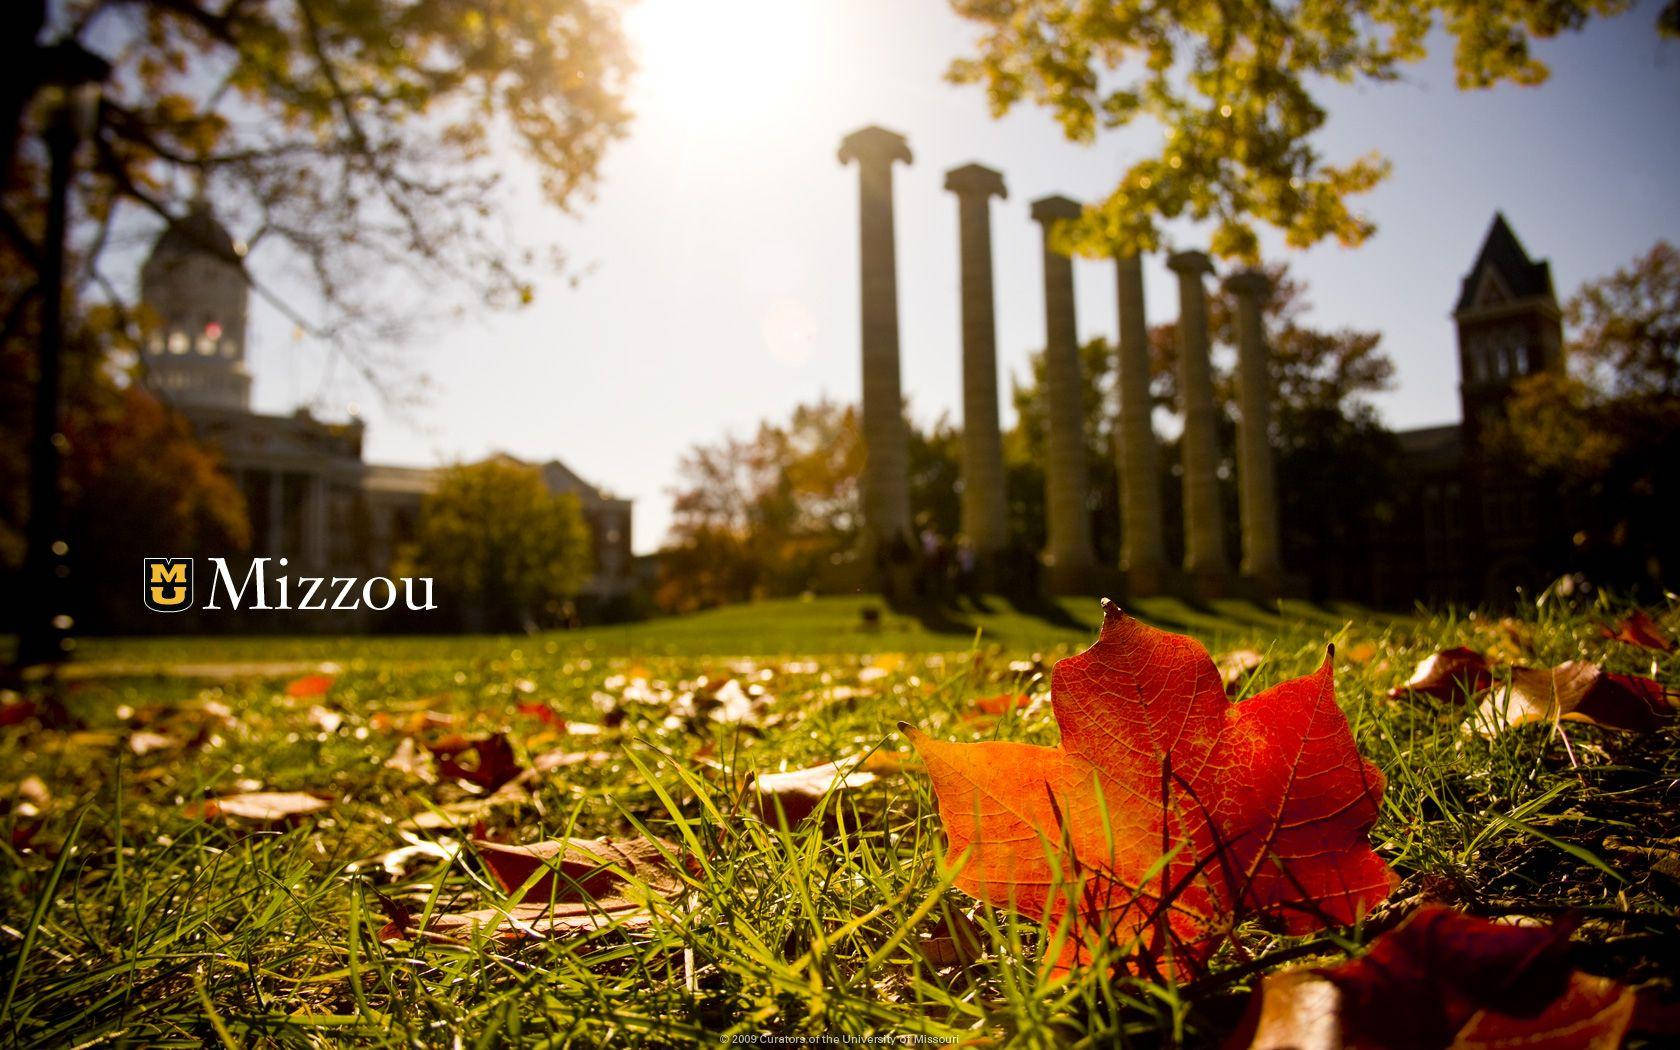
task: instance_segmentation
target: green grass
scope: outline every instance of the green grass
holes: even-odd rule
[[[1087,645],[1102,617],[1096,600],[1066,597],[1025,611],[996,596],[962,603],[935,616],[893,612],[872,596],[781,599],[734,605],[685,616],[529,636],[485,637],[398,636],[365,638],[339,636],[136,638],[94,638],[81,641],[77,656],[84,663],[122,665],[131,671],[164,662],[389,661],[407,663],[468,660],[515,650],[563,658],[597,655],[604,658],[853,655],[877,652],[950,651],[968,648],[975,639],[1025,654]],[[1128,610],[1165,628],[1198,635],[1215,645],[1259,630],[1338,629],[1354,618],[1377,620],[1376,615],[1352,606],[1329,607],[1288,600],[1269,608],[1245,601],[1217,601],[1198,609],[1174,598],[1144,599]],[[881,611],[879,627],[865,628],[861,614],[866,607]]]
[[[82,652],[91,664],[124,674],[67,682],[62,700],[78,727],[0,727],[0,1039],[22,1045],[389,1044],[715,1045],[733,1035],[910,1035],[1058,1046],[1214,1044],[1231,1028],[1257,973],[1314,952],[1333,958],[1369,937],[1369,930],[1330,931],[1302,942],[1245,925],[1201,981],[1159,984],[1089,972],[1052,982],[1037,971],[1034,924],[978,910],[939,867],[944,845],[926,777],[912,771],[827,800],[825,814],[786,830],[743,802],[746,773],[812,764],[875,746],[904,751],[900,719],[950,739],[1056,740],[1048,710],[991,723],[970,718],[973,699],[1006,690],[1045,691],[1050,661],[1095,637],[1096,603],[1072,602],[1043,614],[963,612],[942,626],[890,614],[877,634],[858,629],[859,598],[765,603],[635,626],[518,638],[92,640]],[[1500,623],[1447,617],[1386,620],[1352,610],[1153,602],[1137,611],[1220,649],[1246,643],[1267,653],[1257,687],[1312,670],[1332,640],[1341,652],[1336,686],[1361,748],[1389,777],[1374,844],[1404,878],[1393,914],[1426,895],[1490,915],[1584,914],[1581,965],[1633,981],[1661,977],[1674,954],[1680,885],[1639,850],[1673,850],[1680,828],[1670,787],[1680,775],[1674,731],[1640,737],[1577,726],[1532,727],[1491,741],[1459,732],[1461,716],[1386,698],[1419,657],[1443,645],[1515,649]],[[384,900],[459,911],[495,900],[470,852],[388,873],[375,859],[413,840],[462,840],[466,830],[409,831],[406,819],[475,798],[457,783],[428,784],[384,764],[404,736],[380,726],[419,709],[456,714],[469,734],[506,728],[522,755],[558,746],[602,747],[611,760],[556,772],[523,796],[487,801],[461,820],[500,840],[651,833],[684,846],[700,865],[688,897],[666,904],[649,930],[520,943],[380,941]],[[1621,671],[1653,673],[1652,654],[1599,639],[1594,616],[1546,609],[1529,617],[1523,659],[1538,664],[1588,656]],[[330,793],[333,808],[294,826],[267,828],[200,820],[192,801],[252,787]],[[773,699],[764,728],[669,717],[660,689],[681,693],[702,676],[759,682]],[[285,696],[286,675],[183,678],[150,673],[158,664],[316,661],[343,666],[324,701]],[[578,721],[599,722],[609,701],[626,717],[605,735],[567,741],[514,707],[535,699]],[[937,965],[917,944],[944,923],[976,930],[982,956],[960,965]],[[125,742],[143,726],[187,743],[136,755]],[[15,786],[38,776],[48,799],[24,806]],[[345,716],[331,733],[310,715],[318,702]],[[1680,685],[1680,656],[1658,658],[1655,674]],[[232,709],[226,721],[202,715],[206,704]]]

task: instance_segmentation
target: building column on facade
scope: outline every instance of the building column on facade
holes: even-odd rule
[[[872,125],[844,137],[838,154],[842,164],[857,161],[860,179],[860,287],[861,291],[862,431],[866,453],[862,481],[862,500],[866,531],[874,549],[908,538],[910,530],[907,435],[902,404],[892,176],[894,162],[911,163],[912,157],[903,136]]]
[[[1061,196],[1048,196],[1032,203],[1031,216],[1041,226],[1046,326],[1045,358],[1047,433],[1046,496],[1049,542],[1049,580],[1054,590],[1067,591],[1090,585],[1095,567],[1090,538],[1089,512],[1086,503],[1089,479],[1085,453],[1083,388],[1078,347],[1071,257],[1053,248],[1052,237],[1056,222],[1079,217],[1083,210],[1077,202]]]
[[[1117,257],[1118,347],[1117,373],[1118,413],[1115,459],[1120,468],[1121,520],[1121,562],[1127,594],[1132,598],[1160,593],[1166,588],[1168,575],[1163,536],[1157,440],[1153,428],[1150,389],[1150,357],[1141,259],[1136,254]]]
[[[1005,484],[999,414],[992,248],[989,205],[991,197],[1008,197],[1002,174],[976,163],[949,170],[944,187],[958,196],[961,291],[963,414],[961,530],[971,550],[988,566],[1007,543]]]
[[[305,554],[310,564],[317,567],[324,567],[330,564],[328,536],[329,532],[328,507],[329,486],[325,477],[317,473],[309,475],[304,519],[307,532],[304,541]]]
[[[1268,354],[1262,322],[1263,305],[1272,285],[1267,275],[1256,270],[1245,270],[1227,277],[1224,287],[1236,297],[1238,317],[1238,371],[1240,423],[1238,433],[1238,474],[1242,545],[1241,574],[1263,590],[1276,590],[1282,573],[1274,464],[1270,438],[1270,388]]]
[[[286,556],[284,475],[278,468],[268,471],[269,500],[268,507],[269,527],[267,541],[267,549],[261,553],[274,557]]]
[[[1207,255],[1198,251],[1181,251],[1169,256],[1168,265],[1178,275],[1180,298],[1179,339],[1179,381],[1183,415],[1182,452],[1185,553],[1183,568],[1194,591],[1205,596],[1220,595],[1228,589],[1230,569],[1225,552],[1223,518],[1219,491],[1217,417],[1212,383],[1204,276],[1214,270]]]

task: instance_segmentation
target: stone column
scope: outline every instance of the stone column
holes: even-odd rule
[[[1179,323],[1179,381],[1184,421],[1182,437],[1183,497],[1185,544],[1184,570],[1199,593],[1211,595],[1222,592],[1229,572],[1223,541],[1223,524],[1217,472],[1218,460],[1217,417],[1211,378],[1210,351],[1203,277],[1213,269],[1205,252],[1187,251],[1170,255],[1168,265],[1178,275],[1181,307]]]
[[[1046,501],[1048,516],[1050,579],[1055,590],[1071,590],[1090,577],[1094,564],[1090,540],[1086,493],[1088,481],[1083,429],[1084,416],[1083,393],[1077,338],[1071,258],[1053,249],[1050,238],[1056,221],[1077,218],[1083,210],[1077,202],[1056,195],[1033,202],[1030,215],[1042,226],[1046,325],[1045,365],[1047,430]]]
[[[1240,422],[1238,434],[1239,495],[1243,549],[1241,573],[1263,584],[1275,585],[1281,575],[1274,467],[1269,433],[1270,411],[1268,352],[1260,315],[1271,283],[1264,273],[1252,269],[1228,276],[1224,286],[1237,298],[1239,347],[1238,365]]]
[[[959,205],[963,395],[963,436],[961,529],[974,553],[982,557],[998,553],[1006,545],[1005,481],[999,420],[992,254],[989,214],[990,197],[1007,198],[1002,174],[977,164],[971,164],[948,171],[944,187],[958,196]]]
[[[846,136],[838,154],[841,164],[857,160],[860,177],[860,259],[862,374],[862,427],[865,450],[862,497],[866,528],[876,545],[910,533],[907,469],[907,440],[900,381],[898,316],[891,165],[896,161],[910,163],[912,158],[903,136],[872,125]]]
[[[305,545],[311,565],[326,572],[335,567],[330,564],[329,551],[329,487],[325,477],[320,474],[310,474],[307,485],[308,495],[304,518],[307,534]]]
[[[294,553],[286,549],[288,541],[285,535],[285,506],[283,473],[278,467],[269,472],[269,504],[268,508],[269,528],[267,548],[263,553],[273,557],[288,556]]]
[[[1116,258],[1119,315],[1118,380],[1118,422],[1115,457],[1120,468],[1121,514],[1121,567],[1126,573],[1126,591],[1132,598],[1161,592],[1166,582],[1166,562],[1163,544],[1157,442],[1151,419],[1150,360],[1141,259],[1133,255]]]

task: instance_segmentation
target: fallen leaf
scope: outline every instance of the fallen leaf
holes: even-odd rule
[[[150,730],[138,730],[128,735],[128,747],[136,756],[143,756],[155,751],[174,749],[181,746],[180,741],[168,735]]]
[[[189,814],[205,819],[228,818],[259,823],[281,823],[321,811],[330,805],[329,801],[315,795],[302,792],[278,792],[254,791],[210,798],[188,809]]]
[[[604,764],[612,759],[612,753],[603,750],[585,751],[551,750],[534,756],[531,761],[531,766],[526,775],[534,773],[540,774],[579,765],[593,765]]]
[[[33,701],[22,699],[13,699],[0,704],[0,726],[9,726],[19,724],[35,716],[37,708]]]
[[[39,776],[31,774],[19,781],[12,793],[13,797],[22,801],[19,805],[33,805],[39,807],[43,807],[51,801],[51,794],[46,784]]]
[[[1361,641],[1345,649],[1342,653],[1343,657],[1351,663],[1363,665],[1371,661],[1378,654],[1378,647],[1370,641]]]
[[[1390,696],[1397,699],[1413,694],[1429,696],[1446,703],[1464,703],[1476,694],[1490,687],[1493,682],[1492,670],[1486,658],[1478,651],[1464,647],[1456,647],[1437,652],[1420,661],[1411,678],[1391,691]]]
[[[467,782],[487,791],[493,791],[515,778],[521,772],[512,747],[505,734],[496,733],[483,737],[471,738],[455,735],[428,744],[429,749],[438,762],[439,775]],[[469,764],[462,759],[469,754],[473,759]]]
[[[1378,937],[1364,956],[1333,966],[1268,975],[1251,1001],[1248,1017],[1227,1045],[1262,1050],[1314,1050],[1346,1047],[1350,1050],[1408,1050],[1415,1047],[1611,1048],[1619,1046],[1635,1016],[1636,992],[1612,980],[1574,972],[1568,961],[1569,926],[1516,926],[1471,917],[1438,904],[1421,908],[1396,929]]]
[[[351,874],[378,868],[390,879],[405,879],[414,869],[422,867],[434,867],[439,863],[453,860],[461,851],[461,847],[456,840],[446,838],[441,840],[421,839],[407,832],[402,832],[406,845],[386,852],[368,860],[353,863],[346,868]]]
[[[1263,662],[1263,654],[1251,648],[1232,650],[1221,655],[1215,660],[1226,693],[1235,692]]]
[[[343,724],[345,718],[341,713],[317,704],[312,706],[308,713],[309,721],[324,733],[334,735]]]
[[[610,928],[626,932],[642,932],[651,926],[653,912],[641,907],[605,908],[593,902],[517,903],[506,908],[492,907],[466,911],[434,914],[423,930],[413,930],[413,917],[388,923],[379,933],[380,940],[401,940],[417,934],[428,939],[464,943],[486,932],[500,940],[540,939],[588,933]]]
[[[752,696],[732,677],[711,694],[708,714],[712,720],[727,723],[755,723],[761,719],[768,706],[768,700],[764,695]]]
[[[1623,618],[1613,627],[1600,624],[1600,631],[1604,637],[1617,641],[1666,653],[1674,651],[1675,641],[1658,622],[1642,609],[1636,609]]]
[[[1614,835],[1604,838],[1600,844],[1606,851],[1618,854],[1632,864],[1636,864],[1676,882],[1680,882],[1680,850],[1673,849],[1674,841],[1652,845],[1636,845]]]
[[[530,802],[529,793],[505,786],[497,792],[452,803],[428,808],[401,822],[399,827],[406,830],[425,831],[468,830],[479,828],[501,808],[517,805],[522,807]]]
[[[612,897],[627,887],[631,878],[666,897],[681,890],[681,876],[666,857],[681,857],[673,844],[646,838],[618,839],[602,837],[551,840],[530,844],[506,844],[475,840],[472,844],[492,876],[509,894],[519,890],[539,872],[544,872],[525,891],[518,901]]]
[[[780,772],[755,774],[748,786],[760,814],[765,820],[775,822],[778,811],[789,827],[811,815],[829,793],[858,789],[875,782],[880,774],[898,771],[888,759],[876,764],[870,763],[877,751],[869,756],[852,756],[816,766]]]
[[[970,966],[985,956],[987,939],[981,927],[967,913],[958,911],[938,919],[932,930],[919,936],[915,942],[917,951],[935,967]]]
[[[1100,941],[1112,940],[1144,966],[1160,960],[1171,971],[1197,968],[1238,919],[1264,915],[1294,934],[1354,921],[1391,891],[1397,879],[1367,843],[1385,783],[1379,770],[1359,756],[1345,717],[1335,702],[1331,664],[1233,705],[1226,697],[1215,665],[1199,642],[1143,625],[1106,601],[1101,635],[1091,649],[1055,665],[1051,705],[1063,738],[1058,748],[999,741],[964,744],[936,740],[910,726],[903,727],[928,765],[949,845],[948,864],[964,863],[955,885],[983,900],[1043,919],[1051,932],[1045,960],[1055,971],[1088,961]]]
[[[45,823],[45,814],[52,802],[52,795],[46,783],[38,776],[32,774],[24,778],[8,790],[0,790],[0,814],[4,814],[11,826],[9,840],[13,848],[20,851],[28,848]]]
[[[973,700],[973,707],[981,714],[1002,717],[1007,711],[1025,709],[1031,705],[1032,699],[1030,695],[1024,693],[1016,694],[1005,693]]]
[[[1491,735],[1523,724],[1560,720],[1577,721],[1612,729],[1646,733],[1672,721],[1680,707],[1680,694],[1665,689],[1662,684],[1650,678],[1610,673],[1590,661],[1570,661],[1551,669],[1512,668],[1509,686],[1492,690],[1470,720],[1482,734]]]
[[[673,844],[646,839],[576,838],[514,846],[475,839],[473,847],[493,878],[508,894],[521,894],[508,906],[434,915],[422,934],[431,938],[458,940],[489,932],[501,939],[560,936],[610,928],[631,932],[648,928],[653,918],[646,895],[670,898],[683,891],[682,876],[667,858],[681,857]],[[382,939],[404,938],[413,932],[412,916],[403,921],[394,918],[380,933]]]
[[[369,719],[368,724],[371,729],[382,732],[401,732],[407,735],[421,734],[430,729],[439,729],[453,727],[459,721],[455,715],[422,709],[405,713],[385,711],[375,712]]]
[[[567,720],[543,702],[524,702],[517,705],[516,710],[521,715],[539,720],[553,728],[563,732],[567,731],[568,727]]]
[[[22,848],[28,845],[43,824],[43,815],[51,804],[52,796],[46,784],[39,776],[30,775],[8,788],[0,787],[0,813],[10,818],[12,826],[10,839],[14,847]]]
[[[97,750],[120,745],[123,739],[121,735],[113,731],[105,730],[76,730],[65,735],[62,740],[63,750],[71,752]]]
[[[322,674],[309,674],[290,681],[285,688],[285,695],[292,698],[315,698],[323,696],[327,693],[334,681],[333,676]]]
[[[404,737],[383,764],[384,768],[393,769],[407,774],[428,784],[437,782],[435,765],[429,753],[418,747],[412,737]]]

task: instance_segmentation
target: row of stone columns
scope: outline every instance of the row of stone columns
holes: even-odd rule
[[[872,126],[846,137],[840,151],[841,162],[858,161],[860,173],[864,471],[864,510],[868,529],[877,542],[908,533],[905,433],[900,390],[891,165],[912,160],[903,136]],[[989,201],[1008,196],[1001,173],[972,163],[949,171],[944,187],[958,197],[964,406],[962,530],[977,555],[994,555],[1006,544],[1004,477],[999,417]],[[1031,203],[1031,217],[1042,227],[1046,363],[1048,564],[1053,588],[1072,591],[1098,582],[1086,498],[1089,481],[1083,437],[1083,385],[1078,347],[1071,259],[1052,245],[1053,225],[1082,213],[1078,202],[1051,195]],[[1212,384],[1204,277],[1214,269],[1205,253],[1187,250],[1168,257],[1179,283],[1180,387],[1183,415],[1184,583],[1200,594],[1226,591],[1230,576],[1219,497],[1217,415]],[[1164,556],[1156,442],[1151,420],[1149,347],[1140,259],[1134,256],[1116,259],[1119,329],[1117,458],[1121,488],[1121,565],[1132,595],[1162,592],[1174,584]],[[1239,486],[1244,574],[1270,590],[1281,580],[1269,429],[1269,389],[1261,309],[1269,282],[1257,271],[1233,274],[1225,283],[1239,303]]]

